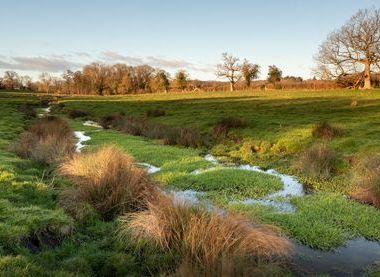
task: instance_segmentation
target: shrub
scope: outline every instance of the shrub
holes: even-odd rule
[[[119,126],[123,119],[123,115],[119,114],[108,115],[110,116],[104,116],[100,118],[99,123],[104,129],[114,128],[121,127]]]
[[[88,113],[86,111],[74,109],[68,111],[68,115],[71,119],[75,119],[76,118],[88,116]]]
[[[128,211],[134,211],[144,209],[147,205],[147,201],[156,197],[157,191],[154,183],[143,169],[134,166],[134,160],[128,155],[114,146],[105,146],[96,152],[83,154],[75,156],[70,160],[63,163],[59,169],[60,173],[67,177],[73,182],[75,192],[72,197],[76,197],[77,202],[88,203],[101,213],[104,218],[109,219],[118,214]],[[70,193],[66,193],[66,203],[74,202],[70,197]]]
[[[313,128],[312,132],[312,136],[317,138],[321,138],[329,140],[333,139],[335,137],[339,137],[343,135],[344,134],[344,130],[341,128],[330,125],[328,122],[324,121],[320,123],[319,123]]]
[[[336,152],[328,147],[327,145],[323,144],[315,144],[308,149],[301,155],[297,165],[298,169],[304,174],[309,177],[313,178],[326,179],[330,177],[336,170],[337,165],[338,161],[338,156]]]
[[[227,135],[230,129],[235,128],[244,128],[248,125],[247,124],[243,119],[236,117],[229,116],[221,119],[217,122],[213,129],[213,136],[216,138]]]
[[[156,117],[165,116],[166,114],[165,110],[157,109],[152,109],[154,110],[149,110],[146,112],[146,116],[149,117]]]
[[[190,261],[206,270],[216,267],[227,257],[231,260],[242,258],[254,257],[258,259],[269,259],[286,256],[291,248],[290,242],[271,229],[261,226],[254,226],[244,218],[232,215],[223,215],[219,212],[210,212],[206,208],[198,207],[174,200],[166,196],[162,196],[156,201],[150,202],[146,211],[129,214],[121,218],[120,239],[131,238],[138,245],[144,242],[160,249],[179,254],[183,260]]]
[[[22,133],[16,141],[11,147],[18,155],[24,158],[28,158],[44,164],[56,164],[73,155],[75,151],[75,138],[71,129],[66,121],[54,116],[47,116],[36,121],[26,132]]]
[[[354,173],[354,185],[358,188],[355,192],[351,194],[351,197],[361,202],[371,204],[380,209],[380,154],[365,157],[355,166]]]

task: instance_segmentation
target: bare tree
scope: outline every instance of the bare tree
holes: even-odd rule
[[[230,91],[234,91],[234,89],[235,83],[241,79],[241,66],[239,62],[239,58],[235,57],[230,54],[226,53],[222,54],[223,63],[217,65],[217,70],[216,75],[219,77],[226,78],[229,80],[230,84]]]
[[[248,60],[244,59],[243,63],[241,66],[241,73],[245,81],[247,87],[250,87],[251,81],[258,78],[258,76],[260,72],[260,66],[257,64],[253,64],[248,62]]]
[[[3,86],[7,89],[11,89],[11,90],[20,88],[21,84],[20,76],[14,71],[5,71],[2,80]]]
[[[371,67],[379,69],[380,59],[380,9],[365,9],[359,11],[344,25],[339,29],[331,33],[325,42],[320,46],[319,53],[315,58],[318,64],[317,68],[321,77],[328,78],[336,78],[347,75],[356,74],[359,78],[357,84],[364,80],[363,89],[371,89]]]

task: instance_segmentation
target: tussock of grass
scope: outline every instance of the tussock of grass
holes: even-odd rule
[[[36,118],[37,116],[37,115],[34,109],[36,105],[33,103],[26,103],[21,105],[20,105],[18,110],[22,113],[24,114],[24,115],[27,119]]]
[[[352,198],[361,202],[371,204],[380,209],[380,154],[364,157],[356,166],[354,172],[354,184],[358,190],[350,194]]]
[[[214,127],[212,132],[214,137],[217,138],[223,137],[227,135],[231,128],[244,128],[248,125],[247,124],[242,118],[229,116],[230,117],[225,117],[219,120]]]
[[[303,153],[302,153],[297,163],[296,162],[296,167],[304,174],[309,177],[319,179],[329,179],[336,170],[338,161],[338,155],[335,151],[324,144],[314,144]]]
[[[112,115],[110,116],[102,117],[100,120],[100,124],[105,128],[112,128],[136,136],[141,136],[153,139],[159,139],[165,145],[179,145],[187,147],[192,147],[196,148],[201,147],[207,144],[207,140],[197,129],[182,127],[174,127],[167,125],[151,122],[144,119],[133,117],[128,117],[121,115]]]
[[[76,213],[77,211],[75,203],[89,203],[107,219],[127,211],[134,211],[146,208],[147,201],[156,197],[157,191],[154,183],[143,169],[136,167],[132,158],[116,147],[111,145],[103,147],[96,152],[78,155],[60,165],[59,171],[73,182],[74,186],[67,191],[61,194],[61,203],[67,210]]]
[[[149,117],[158,117],[165,116],[166,114],[165,110],[159,109],[155,109],[151,110],[147,110],[146,112],[146,116]]]
[[[344,131],[343,129],[339,127],[333,126],[329,123],[326,121],[324,121],[319,123],[313,128],[312,132],[312,136],[318,138],[327,139],[325,140],[330,140],[336,137],[340,137],[344,135]]]
[[[232,215],[222,215],[217,212],[210,212],[203,208],[191,206],[182,202],[178,202],[168,197],[160,197],[158,201],[150,202],[146,211],[129,214],[121,218],[120,229],[121,241],[130,236],[136,244],[147,243],[155,247],[179,254],[184,259],[210,272],[228,257],[229,260],[252,257],[265,260],[287,256],[291,248],[291,244],[284,238],[280,236],[272,229],[261,226],[254,226],[243,218]]]
[[[75,109],[71,109],[73,110],[69,110],[68,113],[69,118],[74,119],[82,117],[88,116],[88,113],[86,111]]]
[[[11,148],[14,151],[21,157],[31,159],[44,164],[56,164],[73,155],[75,151],[75,139],[72,131],[66,121],[54,116],[49,116],[38,120],[25,132],[21,134]]]

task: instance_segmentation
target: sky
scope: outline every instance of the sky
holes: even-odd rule
[[[192,78],[204,80],[219,80],[215,75],[215,66],[220,62],[222,53],[227,52],[261,66],[261,79],[266,78],[268,65],[277,65],[283,72],[284,76],[289,75],[311,78],[314,64],[313,57],[318,51],[318,47],[326,38],[328,34],[341,26],[357,11],[364,8],[380,8],[380,0],[233,0],[82,0],[0,0],[0,74],[7,70],[12,70],[37,78],[41,72],[49,72],[58,76],[68,69],[76,70],[91,62],[99,62],[110,64],[121,62],[132,65],[145,64],[165,69],[173,75],[179,69],[186,69]]]

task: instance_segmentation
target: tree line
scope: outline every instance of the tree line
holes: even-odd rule
[[[227,84],[231,92],[238,86],[239,89],[251,88],[254,81],[258,79],[260,72],[260,66],[245,59],[241,62],[239,58],[227,53],[223,53],[221,63],[216,66],[216,76],[228,81],[207,81],[191,80],[188,73],[184,70],[177,71],[173,78],[165,70],[147,65],[132,66],[125,64],[106,65],[99,63],[94,63],[84,66],[82,70],[74,71],[68,70],[60,77],[56,77],[44,72],[37,81],[33,82],[29,76],[21,76],[13,71],[6,71],[4,75],[0,80],[0,89],[12,89],[27,90],[50,93],[75,94],[86,94],[109,95],[139,93],[166,92],[170,90],[182,91],[187,90],[225,90]],[[316,76],[325,81],[319,84],[314,80],[304,81],[299,77],[289,76],[282,78],[283,73],[277,66],[271,65],[268,69],[268,75],[265,82],[257,81],[255,88],[259,84],[260,88],[284,88],[290,85],[295,88],[321,88],[331,88],[332,83],[337,87],[363,88],[368,89],[380,85],[380,76],[378,72],[380,68],[380,9],[370,9],[360,10],[353,16],[339,29],[331,33],[320,47],[319,52],[315,57],[317,66],[314,71]]]

